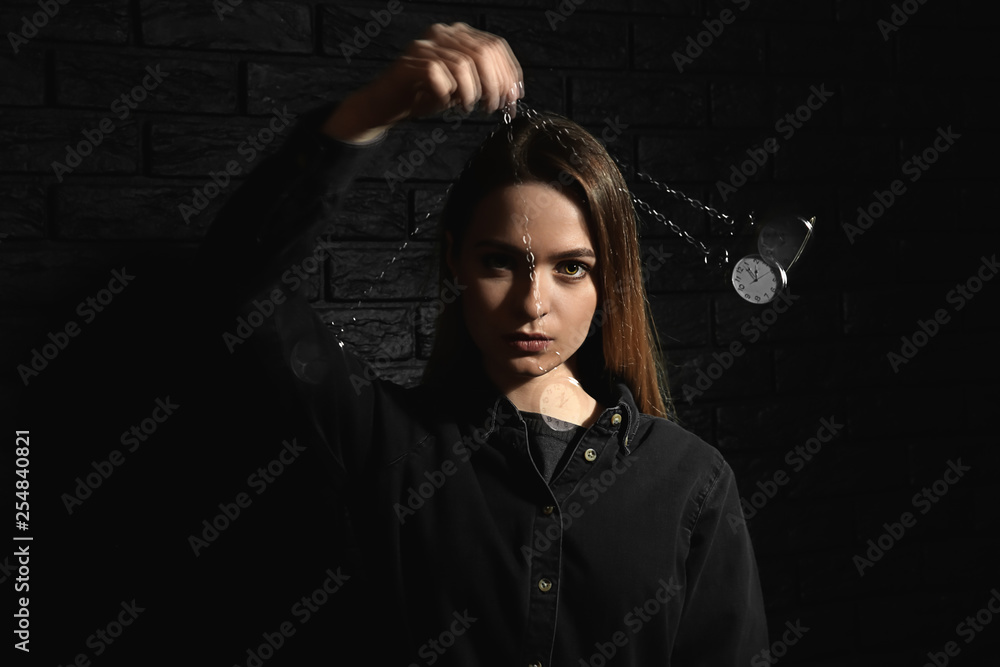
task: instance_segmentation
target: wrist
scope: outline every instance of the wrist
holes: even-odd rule
[[[358,144],[371,143],[381,138],[395,124],[380,119],[377,109],[373,107],[364,90],[352,95],[335,109],[322,125],[320,130],[328,136],[347,143],[354,143]]]

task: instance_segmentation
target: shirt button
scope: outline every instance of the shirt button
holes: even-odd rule
[[[589,447],[584,453],[584,457],[588,462],[592,462],[597,459],[597,454],[595,450]]]
[[[622,418],[620,414],[617,413],[612,416],[611,421],[612,425],[617,425],[621,423]]]
[[[534,661],[536,662],[529,663],[528,667],[542,667],[542,663],[539,661]]]
[[[552,587],[552,581],[546,578],[543,578],[538,581],[538,587],[540,591],[544,592],[548,592]]]
[[[542,510],[545,515],[550,515],[554,512],[555,508],[554,506],[545,506]]]

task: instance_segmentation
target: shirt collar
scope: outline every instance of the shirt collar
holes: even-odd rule
[[[523,417],[508,397],[497,388],[486,374],[480,362],[458,382],[454,383],[450,388],[456,402],[462,406],[461,419],[474,430],[486,437],[513,423],[519,426],[523,423]],[[629,387],[618,377],[605,374],[598,386],[587,389],[605,408],[595,424],[611,432],[616,432],[620,450],[625,455],[630,454],[638,427],[640,412]],[[616,414],[622,418],[618,424],[613,424]]]

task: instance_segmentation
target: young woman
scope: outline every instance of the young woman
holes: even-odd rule
[[[245,314],[255,309],[268,317],[249,319],[253,330],[232,331],[233,313],[225,312],[220,347],[255,346],[266,359],[299,417],[301,438],[328,450],[331,476],[344,489],[357,539],[367,559],[369,614],[381,640],[364,648],[372,665],[745,665],[766,646],[767,636],[756,566],[731,470],[718,451],[668,420],[642,281],[635,221],[625,183],[602,146],[578,125],[553,115],[523,114],[498,128],[471,160],[448,198],[442,231],[441,278],[454,288],[442,294],[435,345],[423,385],[409,390],[376,380],[310,309],[292,270],[313,255],[313,242],[360,165],[398,121],[452,109],[509,110],[524,93],[521,70],[505,41],[462,24],[434,26],[379,78],[338,105],[305,117],[282,150],[259,168],[222,211],[206,241],[202,258]]]

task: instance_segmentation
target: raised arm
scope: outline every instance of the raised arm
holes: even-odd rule
[[[350,379],[365,376],[362,362],[336,342],[307,302],[294,271],[313,251],[315,240],[346,193],[362,161],[392,126],[405,119],[436,114],[455,106],[492,112],[523,95],[522,72],[505,40],[462,24],[435,24],[375,80],[337,105],[328,106],[304,115],[283,147],[255,170],[219,213],[203,244],[198,266],[211,299],[206,317],[212,344],[219,354],[238,354],[248,347],[255,348],[311,434],[329,446],[341,470],[354,468],[367,451],[377,398],[369,385],[360,393]],[[247,324],[238,327],[240,316]]]
[[[324,222],[346,192],[362,159],[390,128],[405,119],[435,115],[457,105],[470,112],[475,108],[490,113],[523,96],[522,71],[505,40],[460,23],[450,25],[434,24],[376,79],[338,104],[318,109],[302,118],[281,150],[261,164],[221,210],[207,236],[200,255],[201,270],[224,288],[222,292],[244,300],[280,276],[283,270],[306,257]]]

